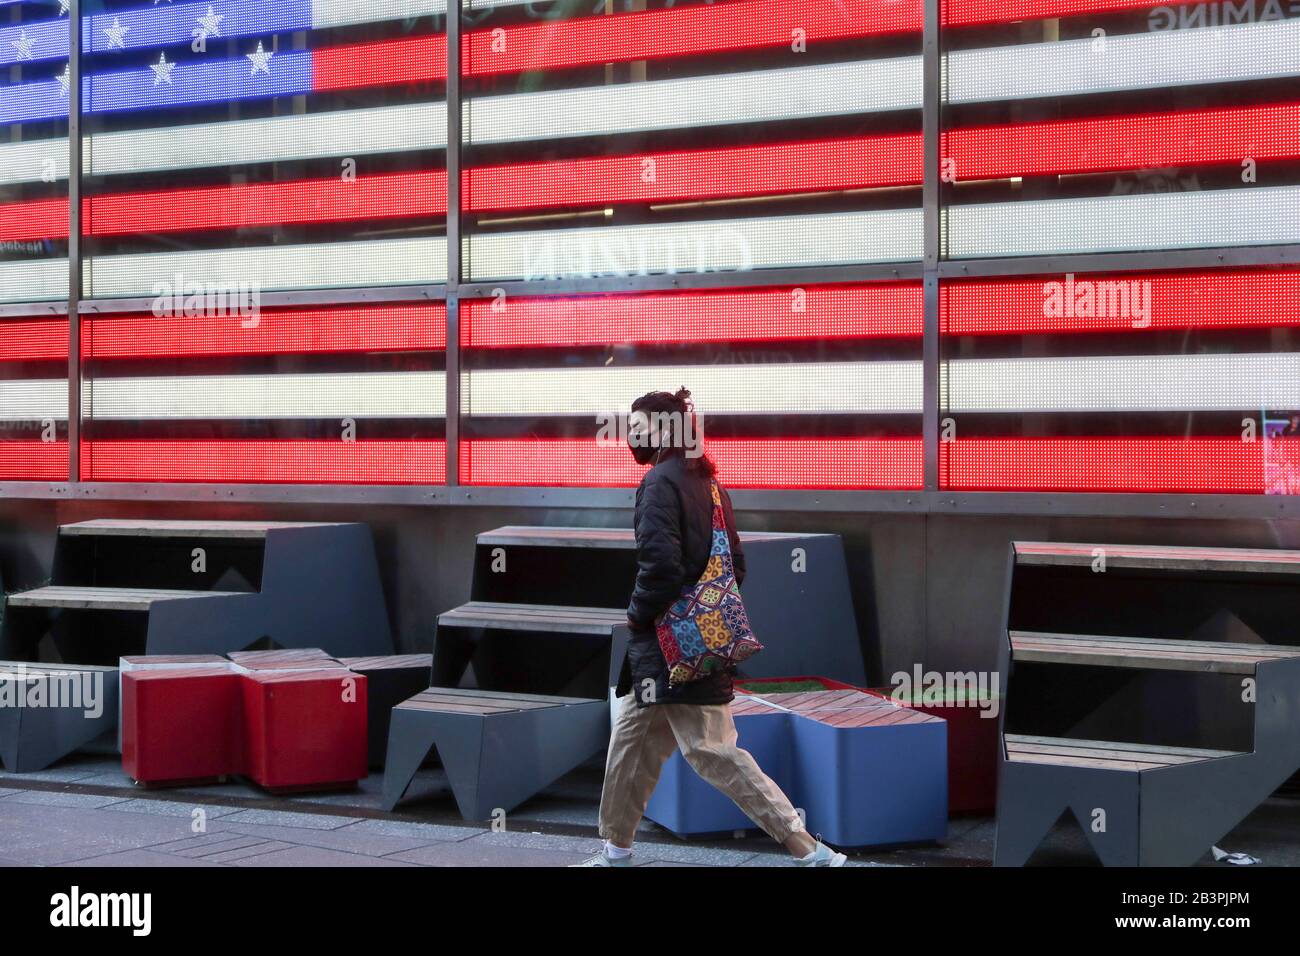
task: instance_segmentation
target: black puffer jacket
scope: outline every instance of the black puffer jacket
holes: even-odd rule
[[[684,585],[695,585],[707,566],[712,540],[712,505],[709,476],[690,469],[680,449],[664,456],[644,477],[636,494],[635,521],[638,572],[627,614],[633,627],[628,655],[616,693],[621,697],[635,689],[639,705],[663,703],[722,704],[733,700],[733,671],[729,668],[676,688],[669,689],[666,664],[654,631],[654,620],[678,598]],[[745,562],[727,491],[719,484],[737,580],[744,581]]]

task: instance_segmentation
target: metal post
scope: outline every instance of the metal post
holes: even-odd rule
[[[81,391],[80,303],[81,293],[81,225],[82,145],[80,125],[81,101],[81,1],[71,0],[69,14],[68,159],[69,163],[68,184],[69,229],[68,250],[68,396],[67,421],[69,481],[73,483],[80,481]]]
[[[459,485],[460,380],[459,286],[461,275],[461,126],[461,33],[463,0],[449,0],[446,26],[447,48],[447,77],[446,100],[447,128],[446,156],[447,174],[447,268],[445,409],[446,485]]]
[[[923,274],[924,333],[923,344],[923,404],[924,488],[931,492],[939,488],[939,371],[940,367],[939,278],[938,272],[941,236],[941,81],[940,12],[942,0],[925,0],[923,46],[923,147],[924,155],[923,210],[924,245]]]

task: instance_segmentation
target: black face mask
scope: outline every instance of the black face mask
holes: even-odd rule
[[[629,448],[636,462],[640,465],[645,465],[650,463],[660,450],[647,444],[633,444],[629,441]]]

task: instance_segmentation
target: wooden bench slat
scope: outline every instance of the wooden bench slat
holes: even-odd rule
[[[147,610],[152,604],[160,601],[232,596],[250,592],[200,591],[121,588],[95,588],[64,586],[49,586],[9,595],[8,602],[12,607],[32,607],[109,610]]]
[[[1105,769],[1139,771],[1159,768],[1165,764],[1133,759],[1107,759],[1092,757],[1029,753],[1008,753],[1008,762],[1046,764],[1050,765],[1084,767],[1096,769]]]
[[[1232,642],[1213,642],[1190,639],[1152,638],[1121,636],[1071,634],[1053,632],[1011,631],[1012,638],[1021,637],[1035,641],[1042,640],[1073,643],[1089,646],[1116,645],[1123,646],[1180,649],[1191,649],[1201,652],[1213,650],[1250,656],[1259,659],[1285,659],[1300,656],[1300,647]]]
[[[631,550],[635,548],[634,534],[630,528],[610,528],[543,526],[506,526],[478,534],[476,542],[480,545],[507,545],[535,547],[597,548]],[[812,534],[773,532],[739,532],[742,543],[814,537],[822,537],[821,533]]]
[[[549,617],[580,617],[598,620],[624,621],[626,614],[626,608],[607,608],[584,606],[549,605],[502,602],[470,601],[446,613],[452,613],[456,611],[471,611],[506,616],[516,614],[530,614]]]
[[[1254,674],[1259,662],[1300,657],[1300,649],[1268,648],[1257,651],[1253,645],[1206,645],[1196,641],[1181,642],[1135,638],[1112,638],[1013,631],[1010,636],[1015,659],[1019,661],[1242,674]]]
[[[1087,767],[1136,770],[1193,763],[1226,757],[1239,756],[1242,752],[1124,742],[1009,734],[1004,734],[1008,761]]]
[[[459,703],[452,701],[418,701],[410,700],[399,705],[394,709],[401,709],[477,715],[517,712],[522,708],[506,705],[495,705],[468,703]]]
[[[59,534],[73,536],[199,537],[212,537],[246,539],[263,539],[270,531],[280,529],[334,527],[344,523],[340,522],[284,522],[200,521],[157,519],[93,519],[60,526]]]
[[[518,630],[531,630],[563,633],[608,634],[611,627],[622,625],[626,620],[626,610],[559,606],[550,606],[481,602],[471,602],[439,615],[439,626],[472,627]]]
[[[1077,747],[1063,747],[1045,744],[1007,744],[1008,754],[1030,754],[1096,758],[1112,760],[1134,760],[1139,759],[1143,762],[1171,766],[1200,761],[1209,758],[1195,755],[1174,755],[1145,751],[1138,751]]]
[[[464,696],[506,700],[528,700],[562,704],[588,703],[591,699],[562,696],[484,690],[471,688],[431,687],[421,692],[417,697],[433,693],[450,696]]]
[[[1094,552],[1099,549],[1104,553],[1107,568],[1300,574],[1300,551],[1289,550],[1130,545],[1072,543],[1024,542],[1013,542],[1017,565],[1060,566],[1090,566],[1095,559]]]

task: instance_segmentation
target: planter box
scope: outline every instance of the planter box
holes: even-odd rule
[[[807,830],[838,846],[875,846],[930,842],[945,838],[947,821],[947,739],[945,722],[919,713],[901,719],[893,705],[859,689],[850,687],[769,695],[741,694],[731,704],[740,747],[749,751],[767,775],[806,813]],[[727,798],[697,776],[678,751],[669,758],[644,815],[680,836],[756,828],[754,824]],[[788,677],[770,683],[790,683]]]
[[[777,693],[787,692],[776,689],[771,690],[761,689],[746,689],[745,685],[768,685],[774,688],[778,688],[785,684],[812,683],[819,685],[820,689],[833,690],[861,690],[855,686],[833,679],[817,676],[795,676],[793,677],[776,677],[736,680],[735,689],[737,693],[752,694]]]
[[[893,687],[869,689],[871,693],[888,698],[896,705],[942,718],[948,722],[948,786],[950,815],[992,813],[996,805],[997,768],[1000,745],[997,718],[980,716],[986,711],[977,706],[962,706],[952,701],[941,704],[911,703],[893,698]]]
[[[242,772],[241,676],[222,666],[194,666],[190,667],[139,667],[122,673],[122,766],[127,775],[140,784],[182,784],[221,779]]]
[[[685,760],[680,751],[675,751],[664,766],[657,785],[646,808],[645,816],[681,837],[753,829],[757,826],[726,796],[698,776]],[[737,745],[751,754],[762,769],[789,796],[791,780],[791,736],[788,729],[788,714],[738,696],[732,705],[733,718],[737,729]]]

